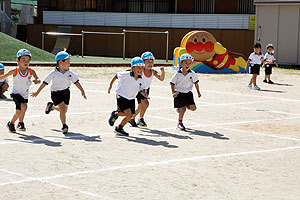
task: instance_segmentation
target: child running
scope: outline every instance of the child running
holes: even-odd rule
[[[7,78],[3,80],[0,80],[0,99],[7,99],[7,97],[3,94],[7,91],[8,91],[9,86],[8,82],[8,78]],[[3,64],[0,63],[0,76],[4,75],[4,69],[5,69]]]
[[[184,125],[183,124],[183,118],[187,108],[188,110],[194,111],[197,109],[194,100],[192,90],[194,84],[199,98],[201,97],[201,94],[199,90],[199,86],[198,84],[199,80],[195,72],[190,69],[192,63],[194,59],[190,54],[186,53],[182,55],[181,54],[180,61],[181,66],[180,68],[175,74],[172,78],[170,82],[171,86],[172,94],[174,98],[174,106],[179,114],[179,118],[178,122],[177,127],[180,130],[184,130],[186,129]]]
[[[272,68],[276,66],[277,68],[278,66],[277,62],[273,54],[274,52],[274,48],[273,44],[268,44],[266,47],[267,52],[266,53],[264,57],[265,60],[263,66],[265,69],[265,78],[263,82],[265,83],[274,84],[274,82],[270,79],[272,72]]]
[[[56,110],[60,112],[60,119],[62,124],[62,128],[61,130],[64,135],[68,132],[68,126],[66,123],[66,115],[70,99],[70,92],[69,88],[71,85],[71,83],[75,84],[77,88],[81,91],[81,95],[86,99],[87,98],[83,89],[76,74],[69,70],[71,57],[66,51],[62,51],[57,53],[55,59],[57,63],[57,67],[46,77],[36,92],[35,92],[30,95],[34,97],[38,96],[42,89],[52,81],[51,89],[51,96],[52,102],[48,102],[46,108],[45,113],[48,114],[53,110]]]
[[[145,89],[145,91],[149,97],[150,87],[151,83],[154,76],[161,81],[163,81],[165,77],[165,72],[163,67],[160,68],[161,72],[160,76],[157,71],[152,69],[154,64],[155,57],[154,56],[151,52],[148,51],[143,53],[141,57],[145,63],[145,67],[142,73],[142,78],[145,84],[146,91]],[[138,102],[138,107],[135,111],[135,113],[129,122],[133,127],[137,127],[138,125],[142,127],[147,127],[147,125],[144,120],[144,116],[147,108],[148,108],[149,104],[149,102],[146,97],[144,97],[140,91],[136,97]],[[135,121],[135,117],[140,113],[140,117],[137,124]]]
[[[260,43],[256,43],[253,48],[254,50],[255,51],[251,53],[248,59],[247,63],[250,64],[250,74],[252,74],[252,76],[248,85],[248,88],[252,89],[252,83],[253,85],[253,89],[258,90],[260,90],[260,87],[257,86],[256,80],[258,75],[259,75],[260,71],[260,67],[263,61],[264,61],[264,57],[261,52],[261,45]]]
[[[116,135],[123,136],[129,136],[128,132],[125,132],[123,128],[126,124],[132,117],[135,112],[135,98],[139,91],[147,99],[149,98],[145,90],[145,86],[143,81],[142,76],[143,69],[145,65],[143,60],[139,57],[134,57],[131,62],[131,67],[132,67],[131,71],[121,72],[117,73],[113,78],[110,83],[108,90],[109,95],[113,85],[113,84],[118,78],[119,80],[118,87],[116,91],[117,95],[117,111],[113,111],[110,116],[109,121],[110,126],[113,126],[115,122],[120,115],[124,117],[120,124],[115,127],[115,131]]]
[[[3,80],[12,75],[13,75],[13,84],[11,92],[11,96],[16,106],[16,111],[14,115],[11,120],[7,123],[7,127],[11,133],[15,133],[16,131],[15,127],[15,123],[18,119],[19,121],[17,128],[18,131],[26,131],[24,120],[25,115],[27,108],[28,99],[29,93],[29,89],[32,83],[31,79],[32,75],[34,78],[33,83],[37,84],[41,83],[36,73],[33,69],[29,68],[30,61],[32,56],[28,50],[24,49],[20,49],[17,53],[17,58],[16,60],[18,64],[17,68],[10,71],[4,75],[0,76],[0,80]]]

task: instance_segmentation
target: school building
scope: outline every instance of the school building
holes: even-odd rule
[[[27,26],[28,42],[29,43],[41,48],[41,42],[42,32],[55,32],[63,30],[67,30],[72,33],[81,33],[82,30],[87,31],[114,32],[122,33],[123,29],[130,30],[143,30],[150,31],[169,32],[169,59],[172,59],[173,49],[179,45],[182,38],[186,33],[192,30],[205,30],[213,34],[217,40],[230,51],[238,52],[243,54],[247,57],[252,51],[252,47],[254,42],[254,27],[250,20],[255,14],[255,6],[253,0],[146,0],[58,0],[38,0],[38,11],[35,23]],[[149,50],[154,52],[157,58],[165,58],[165,52],[166,36],[162,34],[151,34],[129,33],[126,37],[126,57],[132,57],[141,54],[144,50]],[[84,42],[84,55],[94,55],[122,57],[122,37],[117,35],[87,35]],[[81,55],[81,38],[72,35],[69,49],[73,48],[75,53]],[[51,52],[56,42],[56,37],[45,35],[45,49]]]

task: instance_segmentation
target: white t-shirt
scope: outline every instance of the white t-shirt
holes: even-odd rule
[[[69,70],[68,70],[64,72],[60,72],[56,67],[51,73],[47,75],[47,77],[42,81],[48,85],[52,79],[52,84],[50,90],[53,91],[59,91],[64,90],[70,87],[72,82],[74,84],[79,81],[79,80],[76,74]]]
[[[264,58],[265,57],[261,54],[257,54],[254,52],[252,52],[249,57],[248,59],[250,60],[250,64],[259,64],[259,65],[263,62]]]
[[[194,71],[190,70],[188,72],[186,75],[183,74],[181,70],[178,70],[171,79],[170,82],[173,85],[175,85],[175,89],[179,92],[183,93],[187,93],[191,91],[195,83],[199,82],[199,81],[198,77]]]
[[[31,78],[31,69],[29,68],[28,67],[25,73],[26,74],[22,74],[22,73],[19,68],[16,68],[16,74],[13,78],[13,84],[11,92],[11,94],[20,94],[24,99],[28,99],[29,93],[29,89],[32,83]]]
[[[132,71],[128,72],[121,72],[117,73],[117,79],[119,79],[118,88],[117,86],[116,92],[118,95],[123,97],[129,100],[131,100],[135,99],[138,92],[143,90],[146,89],[145,86],[144,82],[141,76],[136,80],[134,77],[134,73]]]
[[[142,78],[144,82],[146,90],[147,89],[149,89],[154,76],[154,70],[151,69],[151,73],[150,77],[147,77],[144,72],[143,70],[142,74]]]
[[[269,53],[267,52],[264,57],[265,60],[268,60],[274,62],[276,60],[273,54],[271,53]]]

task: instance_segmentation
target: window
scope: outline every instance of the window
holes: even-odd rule
[[[195,9],[195,13],[198,14],[214,14],[215,0],[194,0]]]
[[[127,12],[127,1],[123,0],[114,0],[114,5],[113,3],[114,11],[117,12]]]
[[[238,0],[238,13],[241,14],[255,14],[255,8],[253,0]]]
[[[141,11],[141,1],[139,0],[128,0],[128,12],[133,13],[140,13]]]
[[[114,12],[120,12],[141,13],[169,13],[170,11],[170,6],[171,0],[115,0],[113,1],[114,3]]]

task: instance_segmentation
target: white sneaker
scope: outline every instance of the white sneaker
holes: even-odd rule
[[[259,88],[256,84],[253,89],[256,90],[260,90],[260,86]]]
[[[248,88],[252,89],[252,85],[250,84],[249,83]]]

